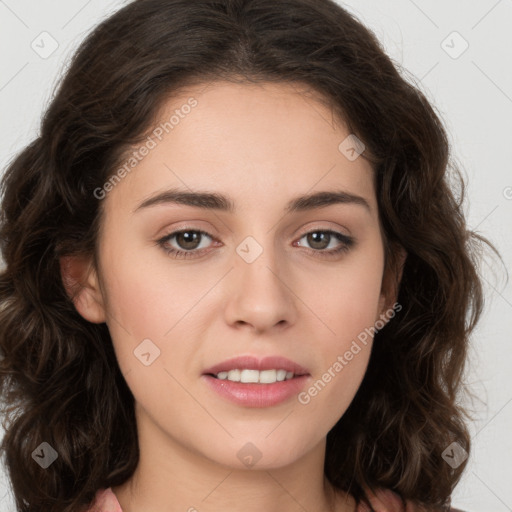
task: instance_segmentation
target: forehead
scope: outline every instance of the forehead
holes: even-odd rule
[[[355,195],[365,196],[371,207],[375,207],[372,166],[363,156],[353,160],[348,159],[340,147],[350,134],[343,120],[334,116],[332,110],[313,90],[293,84],[279,83],[242,84],[229,82],[213,82],[189,87],[172,96],[159,109],[157,119],[149,129],[146,141],[130,150],[139,153],[136,164],[108,196],[108,203],[112,205],[117,202],[129,203],[133,209],[156,192],[178,187],[184,190],[203,190],[218,191],[235,199],[235,208],[253,205],[261,208],[263,197],[267,204],[276,202],[289,203],[289,198],[321,190],[344,190]],[[152,148],[140,158],[141,148],[145,145]]]

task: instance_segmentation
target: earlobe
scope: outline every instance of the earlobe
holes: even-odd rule
[[[70,299],[81,316],[90,322],[95,323],[105,323],[106,317],[102,294],[99,285],[96,271],[89,258],[82,256],[65,256],[60,258],[60,268],[63,285]]]

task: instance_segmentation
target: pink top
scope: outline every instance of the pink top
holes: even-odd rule
[[[96,494],[95,498],[90,508],[85,512],[123,512],[115,494],[114,494],[110,486],[109,488],[105,489],[99,489]]]
[[[369,498],[375,512],[425,512],[420,508],[408,501],[404,509],[400,496],[389,489],[383,489],[378,491],[375,495],[370,494]],[[91,506],[86,512],[123,512],[115,494],[110,487],[106,489],[99,489]],[[358,505],[356,512],[371,512],[369,508],[362,504]],[[455,509],[451,509],[452,512],[462,512]]]

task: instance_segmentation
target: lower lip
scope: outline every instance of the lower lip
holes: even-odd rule
[[[226,379],[218,379],[209,375],[203,375],[202,377],[209,386],[219,394],[230,401],[242,406],[260,408],[273,406],[283,402],[298,394],[304,387],[309,375],[304,375],[293,378],[289,380],[281,381],[270,384],[233,382]]]

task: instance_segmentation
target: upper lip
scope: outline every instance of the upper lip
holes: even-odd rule
[[[288,372],[292,372],[296,375],[307,375],[309,374],[308,370],[296,363],[286,358],[279,356],[269,356],[262,358],[249,355],[244,356],[239,356],[224,361],[209,368],[204,371],[204,374],[217,374],[224,371],[228,371],[236,369],[249,369],[262,371],[264,370],[277,369],[282,369]]]

